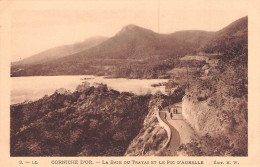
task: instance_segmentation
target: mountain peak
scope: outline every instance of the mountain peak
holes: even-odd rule
[[[127,32],[154,32],[152,30],[146,29],[133,24],[129,24],[129,25],[124,26],[119,33],[119,34]]]
[[[131,24],[124,26],[122,29],[122,31],[131,30],[141,29],[142,28],[138,26],[133,24]]]

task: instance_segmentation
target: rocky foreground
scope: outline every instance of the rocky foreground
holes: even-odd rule
[[[53,94],[42,98],[33,102],[17,104],[11,106],[11,156],[120,156],[124,155],[127,149],[130,154],[132,148],[128,148],[132,140],[139,134],[147,130],[144,126],[151,126],[147,135],[155,129],[156,122],[154,118],[150,119],[155,123],[144,123],[145,116],[150,121],[149,111],[158,101],[166,104],[165,96],[161,94],[153,95],[148,95],[138,96],[131,93],[121,92],[110,89],[105,85],[100,85],[96,87],[90,87],[84,84],[79,86],[75,92],[71,93],[63,89],[58,90]],[[164,130],[157,128],[154,133],[159,133],[158,138],[155,137],[150,140],[151,144],[156,139],[158,146],[168,138]],[[143,155],[142,148],[136,148],[132,155]],[[146,147],[144,152],[148,153],[150,148]]]

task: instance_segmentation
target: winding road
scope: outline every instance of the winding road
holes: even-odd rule
[[[172,153],[174,153],[177,149],[178,151],[179,146],[182,144],[188,143],[192,138],[196,136],[195,132],[182,116],[182,103],[177,103],[169,107],[172,109],[173,108],[177,108],[178,112],[177,114],[173,114],[173,116],[174,117],[170,118],[170,114],[167,107],[163,109],[159,112],[160,118],[170,127],[171,131],[170,141],[167,147],[168,150]]]
[[[169,152],[170,150],[172,153],[176,151],[179,148],[180,144],[180,136],[178,131],[168,122],[166,118],[167,118],[167,113],[165,112],[160,112],[159,114],[162,120],[170,127],[171,131],[170,141],[167,147]],[[166,113],[166,117],[165,119],[165,115]]]

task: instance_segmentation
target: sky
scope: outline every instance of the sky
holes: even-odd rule
[[[172,33],[181,30],[196,30],[217,31],[238,19],[247,15],[246,1],[236,1],[236,3],[223,0],[214,1],[210,0],[170,0],[80,0],[17,0],[12,4],[11,33],[12,61],[17,61],[33,55],[50,48],[82,41],[90,37],[97,36],[103,36],[112,37],[125,26],[129,24],[134,24],[161,33]]]

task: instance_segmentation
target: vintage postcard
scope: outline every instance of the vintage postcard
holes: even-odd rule
[[[259,1],[233,0],[229,1],[181,0],[79,0],[1,0],[0,5],[0,40],[1,122],[1,166],[34,167],[49,166],[194,166],[240,166],[255,167],[260,166],[259,155],[260,128],[259,123],[259,106],[260,90],[258,61],[260,25],[258,19],[260,12]]]

